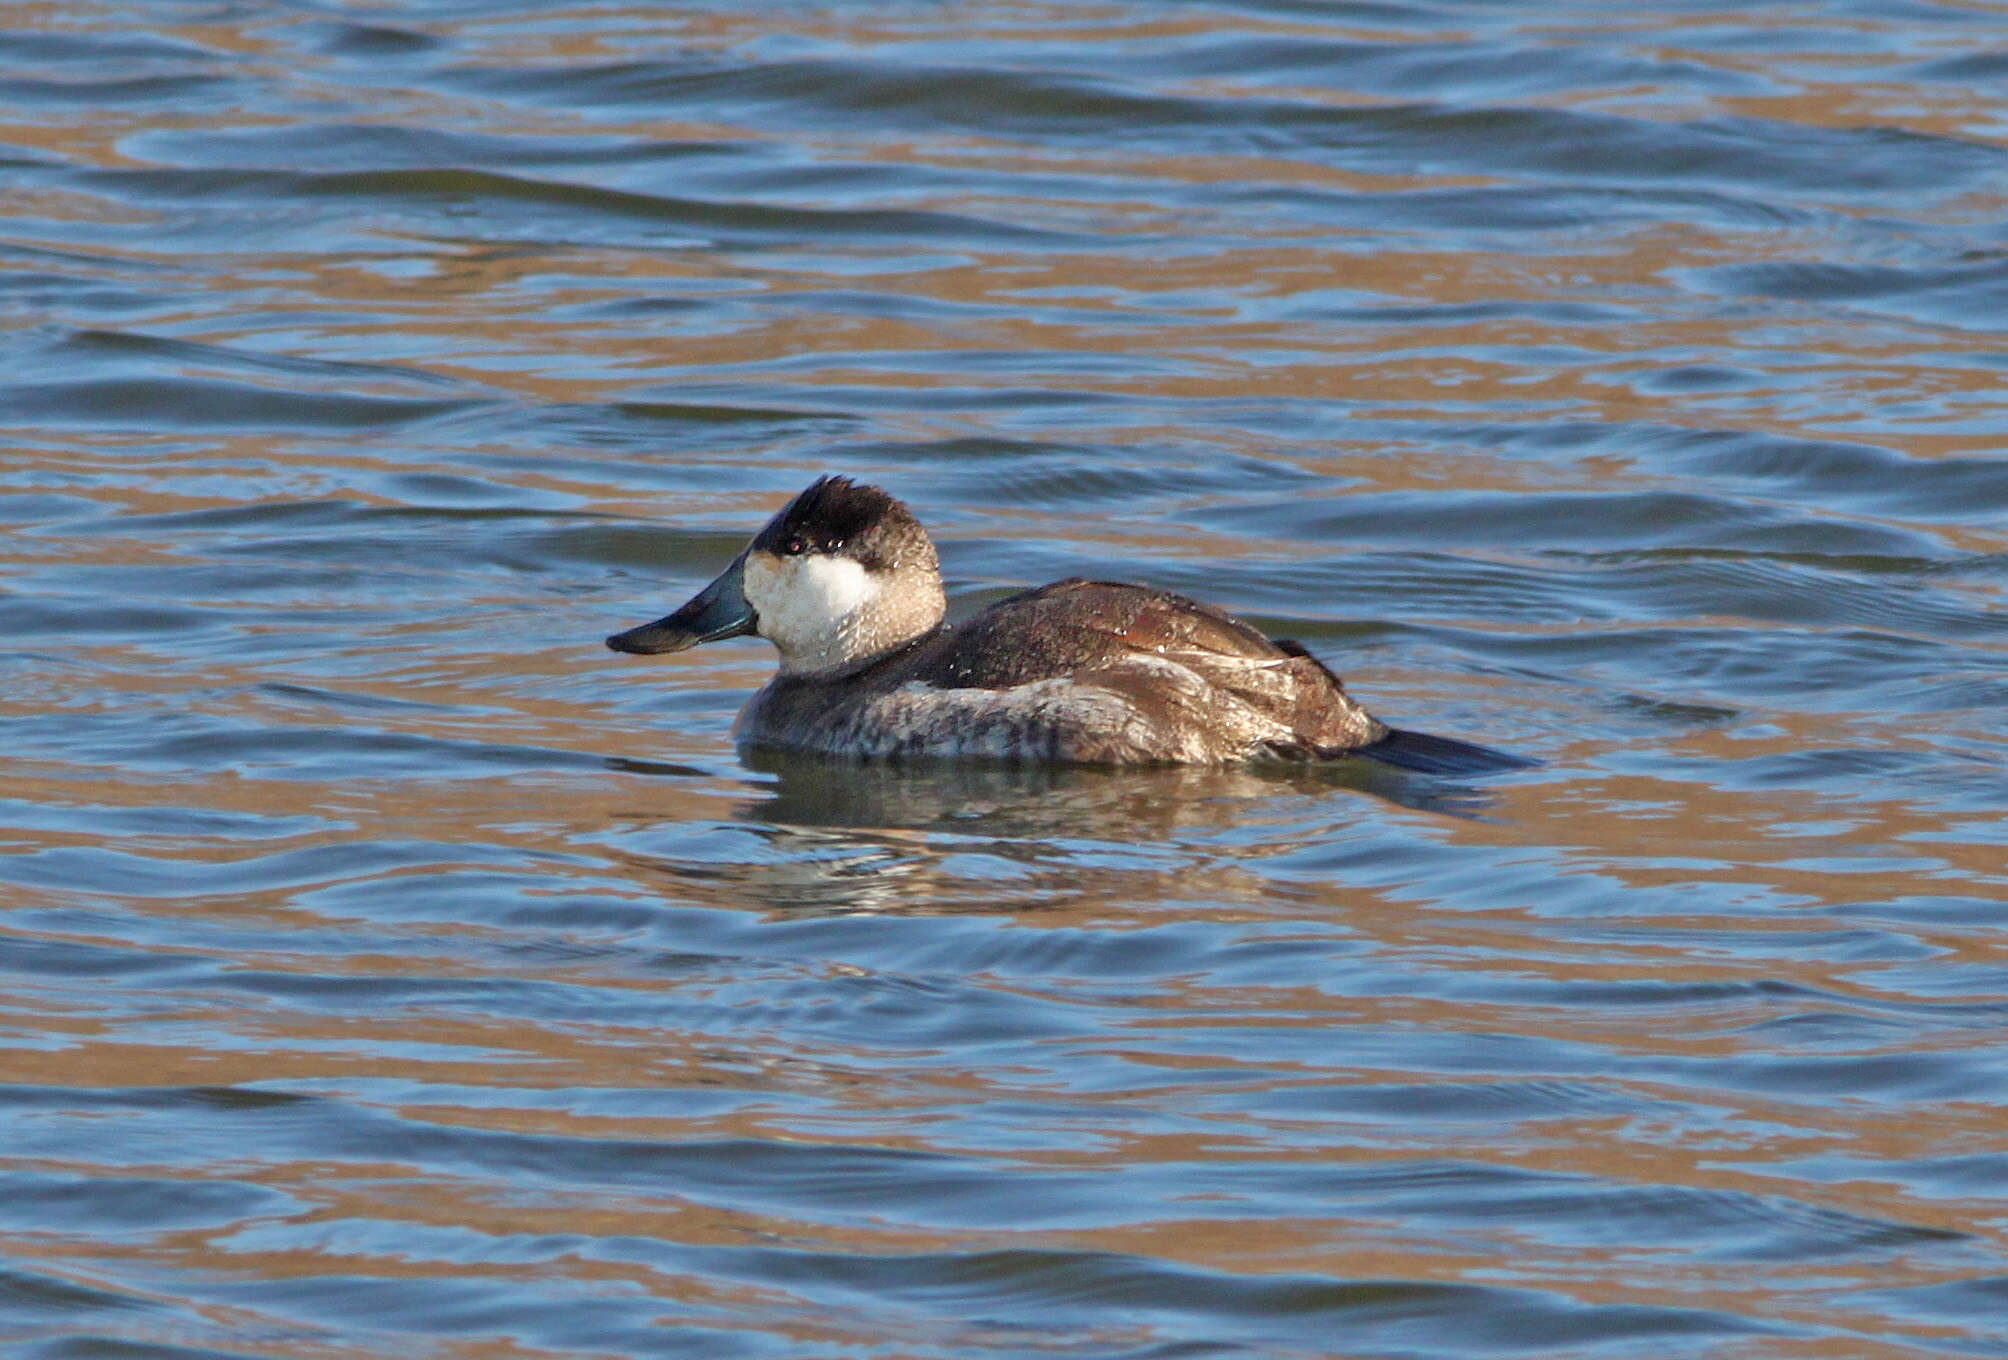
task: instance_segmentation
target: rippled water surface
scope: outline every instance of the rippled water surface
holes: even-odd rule
[[[0,19],[0,1348],[18,1357],[2008,1356],[2008,716],[2008,7],[1965,0],[1766,3],[418,4],[18,2]],[[1317,650],[1382,717],[1539,756],[1542,767],[1466,789],[1362,767],[1291,773],[844,769],[736,755],[730,719],[773,662],[757,639],[641,662],[599,642],[682,601],[791,491],[830,470],[881,481],[937,531],[956,612],[1070,573],[1140,580],[1201,595]]]

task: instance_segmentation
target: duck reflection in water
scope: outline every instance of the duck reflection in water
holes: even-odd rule
[[[744,819],[780,826],[962,832],[977,835],[1126,843],[1141,834],[1159,838],[1242,827],[1255,806],[1281,807],[1293,799],[1320,797],[1339,787],[1367,793],[1399,806],[1465,818],[1480,816],[1491,804],[1483,789],[1443,778],[1422,779],[1366,762],[1107,767],[927,758],[857,764],[833,780],[827,758],[755,749],[745,756],[750,769],[773,778],[764,795],[740,809]]]
[[[675,652],[709,641],[755,633],[772,641],[780,654],[780,672],[749,701],[734,727],[741,748],[861,759],[971,757],[1021,764],[1111,766],[1224,766],[1263,762],[1316,763],[1354,755],[1429,775],[1471,776],[1527,767],[1531,761],[1467,742],[1394,728],[1369,715],[1344,689],[1338,677],[1297,642],[1273,639],[1214,607],[1144,586],[1070,579],[1011,596],[961,624],[949,625],[936,549],[908,507],[876,487],[824,476],[798,495],[767,524],[721,575],[673,614],[607,638],[610,649],[637,654]]]
[[[1475,787],[1441,779],[1419,779],[1360,760],[1295,765],[1104,767],[935,759],[851,763],[836,778],[827,757],[753,750],[749,793],[700,849],[692,846],[687,812],[658,818],[633,808],[622,858],[645,883],[670,882],[675,899],[735,910],[753,901],[792,914],[982,914],[1116,909],[1120,904],[1177,903],[1238,912],[1290,896],[1289,878],[1264,873],[1260,861],[1297,854],[1330,824],[1328,797],[1335,786],[1368,792],[1398,804],[1464,818],[1479,816],[1487,802]],[[681,775],[674,767],[623,765],[629,772]]]

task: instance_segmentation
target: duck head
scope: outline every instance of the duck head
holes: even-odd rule
[[[905,505],[882,490],[839,476],[819,478],[781,510],[716,579],[673,614],[605,639],[610,649],[637,654],[675,652],[714,640],[757,633],[778,647],[783,674],[815,675],[852,669],[937,628],[946,614],[937,553],[924,530]]]

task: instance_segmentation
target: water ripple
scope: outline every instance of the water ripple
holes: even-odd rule
[[[1985,7],[1874,1],[1820,9],[1419,3],[665,9],[495,0],[371,13],[31,2],[0,37],[0,525],[0,1053],[0,1329],[25,1356],[1291,1356],[1976,1355],[2002,1352],[2003,791],[2008,480],[2001,475],[2002,133]],[[1384,718],[1541,758],[1476,788],[1372,766],[1118,771],[828,763],[733,750],[732,715],[773,666],[758,639],[636,662],[599,639],[688,598],[808,478],[833,470],[884,482],[937,532],[954,616],[1062,575],[1144,580],[1204,597],[1314,649]]]

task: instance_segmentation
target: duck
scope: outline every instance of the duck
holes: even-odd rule
[[[758,634],[779,652],[779,671],[746,703],[733,728],[739,748],[862,760],[944,757],[1087,766],[1233,765],[1266,761],[1313,762],[1360,756],[1423,774],[1472,775],[1525,767],[1535,762],[1474,743],[1391,727],[1365,711],[1331,669],[1295,640],[1275,638],[1213,606],[1150,586],[1072,578],[1017,593],[958,623],[949,623],[937,548],[908,506],[879,487],[838,475],[820,477],[778,511],[718,576],[672,614],[605,638],[609,649],[634,656],[673,653],[724,639]]]

